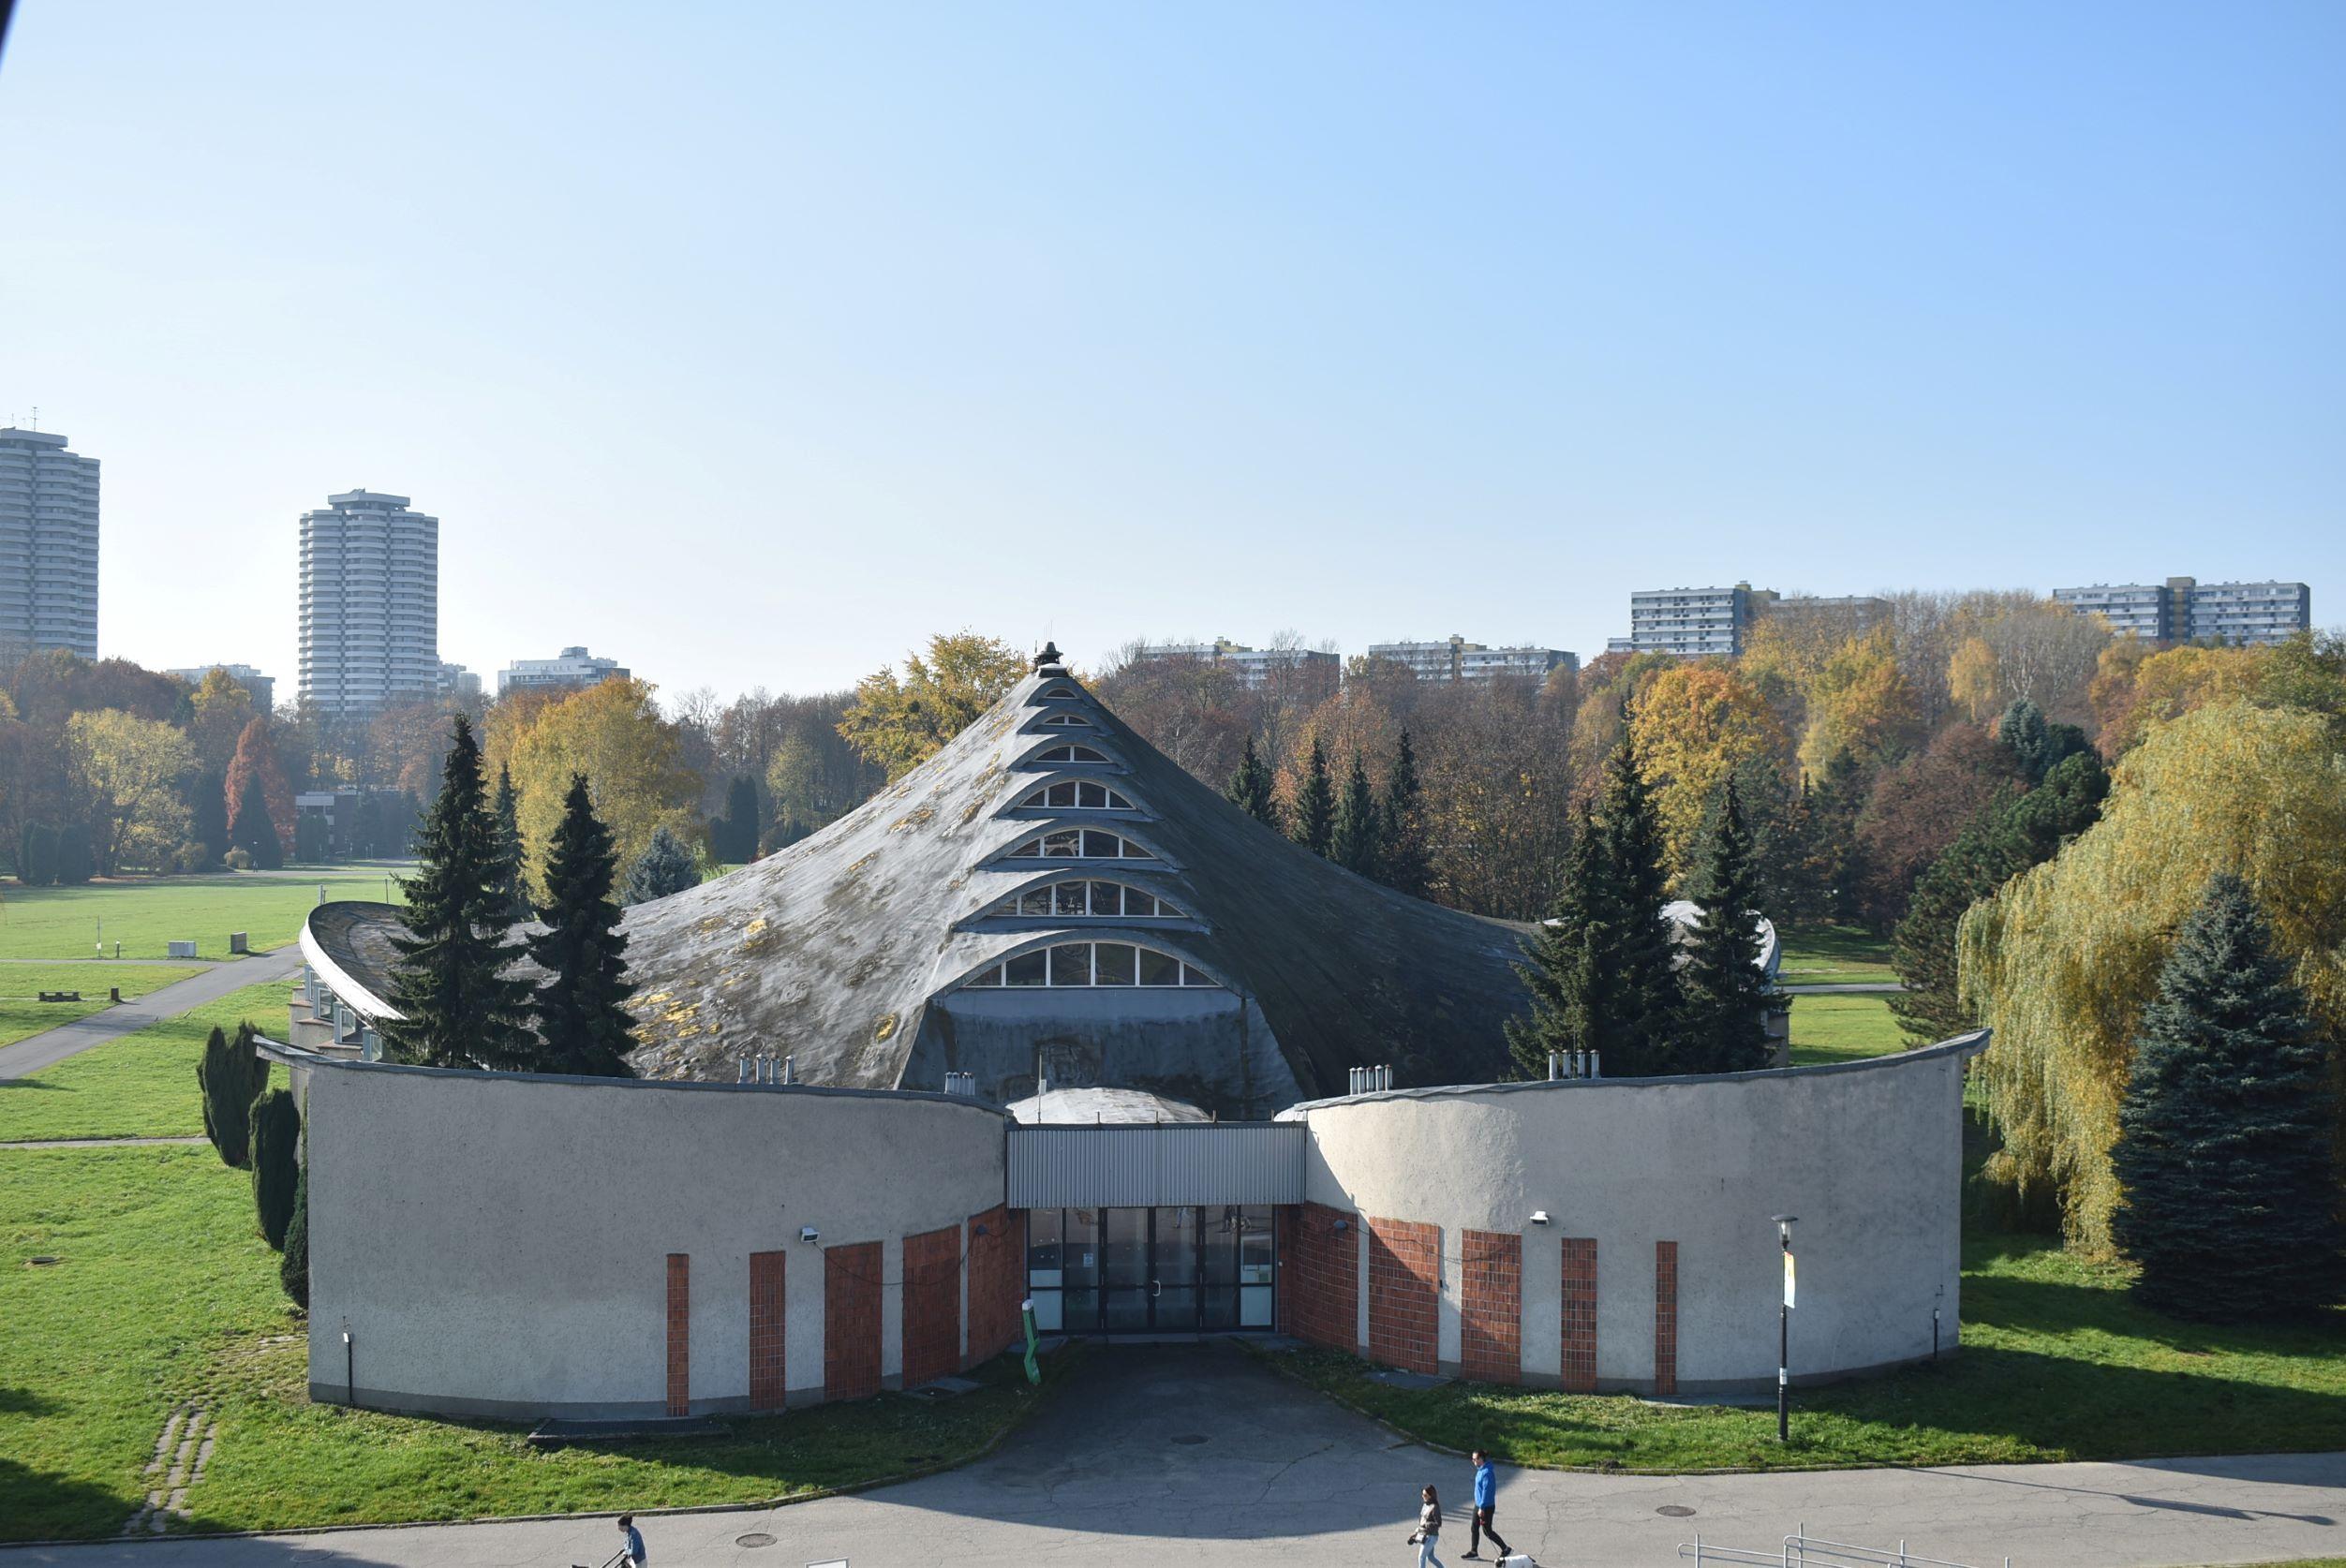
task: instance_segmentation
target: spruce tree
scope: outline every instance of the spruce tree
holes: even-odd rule
[[[759,837],[760,815],[756,781],[745,775],[736,775],[729,785],[724,815],[711,825],[711,847],[714,857],[721,863],[731,865],[747,864],[755,858]]]
[[[1331,828],[1329,855],[1336,863],[1364,877],[1376,877],[1380,864],[1381,814],[1360,756],[1356,749],[1352,757],[1344,791],[1339,798]]]
[[[1666,900],[1663,837],[1650,791],[1643,779],[1634,740],[1626,736],[1607,761],[1596,818],[1602,895],[1607,901],[1606,941],[1591,954],[1618,996],[1611,1016],[1604,1021],[1607,1072],[1614,1076],[1644,1076],[1672,1072],[1672,1040],[1680,1006],[1673,928],[1661,913]]]
[[[285,1235],[280,1268],[280,1282],[288,1296],[305,1310],[309,1302],[308,1241],[306,1163],[297,1167],[290,1216]]]
[[[627,938],[619,932],[620,912],[612,897],[616,861],[612,834],[595,816],[586,776],[574,774],[565,803],[564,816],[552,839],[546,865],[547,899],[542,915],[546,928],[528,941],[530,955],[547,973],[537,992],[542,1070],[561,1073],[621,1077],[633,1075],[626,1059],[633,1021],[626,1004],[636,989],[626,976]]]
[[[698,887],[702,876],[690,850],[664,824],[656,829],[646,848],[629,869],[623,894],[623,902],[630,907]]]
[[[252,1141],[251,1179],[260,1231],[272,1249],[282,1250],[291,1216],[297,1178],[301,1119],[291,1093],[284,1089],[267,1089],[251,1105]]]
[[[1545,1079],[1550,1054],[1591,1050],[1602,1052],[1615,1016],[1611,978],[1595,960],[1610,941],[1612,912],[1603,895],[1604,873],[1600,836],[1587,804],[1582,803],[1568,847],[1555,904],[1525,949],[1525,962],[1515,967],[1531,998],[1527,1015],[1508,1021],[1506,1031],[1509,1053],[1521,1077]]]
[[[1251,733],[1245,741],[1240,762],[1225,791],[1225,798],[1273,831],[1284,833],[1285,828],[1273,789],[1273,777],[1262,762]]]
[[[253,1101],[267,1086],[270,1066],[254,1049],[255,1033],[248,1022],[239,1025],[231,1037],[215,1025],[208,1035],[197,1071],[204,1132],[226,1164],[235,1168],[246,1168],[250,1158],[249,1109]]]
[[[403,883],[408,900],[399,912],[405,934],[392,938],[395,954],[390,999],[402,1015],[380,1023],[388,1053],[396,1060],[425,1065],[512,1068],[526,1065],[534,1054],[527,1023],[528,984],[503,972],[514,955],[503,939],[512,923],[512,909],[496,885],[494,819],[485,804],[479,752],[466,717],[458,714],[444,767],[442,787],[417,836],[421,870]]]
[[[494,890],[507,910],[510,922],[528,921],[532,917],[526,877],[526,846],[518,822],[518,792],[511,780],[510,768],[501,764],[492,812],[492,851]]]
[[[1430,877],[1421,804],[1421,789],[1411,734],[1405,728],[1401,732],[1382,801],[1381,880],[1395,890],[1418,898],[1426,896]]]
[[[2313,1036],[2305,1003],[2245,882],[2228,872],[2212,878],[2200,904],[2186,920],[2160,976],[2157,999],[2145,1009],[2120,1111],[2112,1167],[2122,1194],[2112,1223],[2113,1240],[2142,1269],[2132,1290],[2144,1303],[2175,1315],[2225,1322],[2299,1316],[2337,1301],[2346,1287],[2346,1237],[2338,1220],[2339,1176],[2331,1141],[2338,1118],[2326,1044]]]
[[[1766,1019],[1772,998],[1772,984],[1760,967],[1762,948],[1756,923],[1761,918],[1752,837],[1745,821],[1735,777],[1731,773],[1722,787],[1692,896],[1701,910],[1681,974],[1682,1019],[1674,1066],[1684,1072],[1728,1072],[1758,1070],[1771,1065],[1772,1052],[1766,1034]]]
[[[270,869],[280,868],[283,863],[282,847],[268,809],[262,778],[256,771],[245,777],[231,832],[233,847],[246,851],[256,866]]]
[[[1289,833],[1292,839],[1325,858],[1331,852],[1335,802],[1324,748],[1315,736],[1308,759],[1305,779],[1298,789]]]

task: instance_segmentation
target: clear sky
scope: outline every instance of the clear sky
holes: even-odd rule
[[[483,671],[583,642],[672,689],[839,686],[935,631],[966,626],[1095,659],[1132,636],[1369,641],[1450,634],[1600,652],[1636,587],[1735,582],[1812,592],[2277,576],[2312,583],[2317,621],[2346,624],[2346,7],[2336,3],[1248,5],[189,5],[22,0],[0,67],[0,420],[30,410],[104,464],[103,647],[154,665],[246,659],[293,684],[298,514],[351,486],[399,492],[441,518],[441,655]]]

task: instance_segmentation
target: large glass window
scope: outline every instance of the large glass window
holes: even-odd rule
[[[1106,755],[1091,747],[1069,744],[1049,747],[1036,753],[1032,761],[1045,763],[1106,763],[1111,760]]]
[[[1133,803],[1121,792],[1097,781],[1061,781],[1033,791],[1017,803],[1022,807],[1054,809],[1099,809],[1134,810]]]
[[[1002,916],[1073,918],[1182,919],[1181,910],[1142,889],[1112,881],[1089,880],[1062,881],[1029,889],[1002,902],[989,912]]]
[[[1127,943],[1060,943],[985,967],[961,982],[964,987],[988,988],[1012,987],[1086,988],[1096,986],[1133,986],[1157,988],[1215,988],[1219,984],[1197,969],[1162,952]]]
[[[1076,1333],[1270,1330],[1275,1323],[1274,1209],[1261,1205],[1028,1211],[1028,1286],[1039,1328]]]
[[[1058,829],[1021,842],[1007,852],[1007,858],[1055,858],[1152,860],[1159,858],[1144,847],[1113,832],[1100,829]]]

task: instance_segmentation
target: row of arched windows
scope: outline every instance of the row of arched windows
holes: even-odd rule
[[[1022,842],[1008,851],[1007,858],[1048,858],[1154,860],[1159,858],[1144,847],[1117,834],[1101,830],[1070,828],[1051,831]]]
[[[1062,943],[1018,955],[979,970],[963,983],[966,987],[988,988],[1008,987],[1085,988],[1095,987],[1214,987],[1216,983],[1197,969],[1154,949],[1121,942]]]
[[[1138,888],[1114,881],[1069,880],[1032,888],[1001,902],[990,912],[998,916],[1180,919],[1183,912],[1170,903]]]
[[[1032,791],[1018,802],[1022,807],[1133,810],[1133,803],[1121,792],[1103,784],[1090,781],[1062,781]]]

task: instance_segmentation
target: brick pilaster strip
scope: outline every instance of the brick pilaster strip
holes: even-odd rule
[[[1657,1241],[1656,1256],[1655,1379],[1656,1396],[1672,1396],[1677,1392],[1677,1334],[1678,1244],[1674,1241]]]
[[[786,1252],[777,1250],[750,1254],[750,1403],[752,1411],[781,1410],[786,1399]]]
[[[1564,1238],[1563,1244],[1561,1303],[1561,1384],[1568,1392],[1593,1392],[1596,1384],[1597,1243],[1595,1238]]]
[[[666,1413],[674,1418],[690,1414],[690,1254],[673,1253],[666,1256]]]

